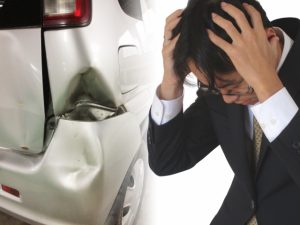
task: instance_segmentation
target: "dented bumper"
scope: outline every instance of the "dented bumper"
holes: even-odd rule
[[[0,190],[0,207],[18,216],[22,214],[22,218],[34,224],[102,224],[111,207],[128,168],[136,152],[146,144],[142,143],[140,127],[135,121],[134,116],[128,112],[119,116],[100,122],[80,122],[65,120],[60,120],[53,137],[45,153],[34,156],[25,156],[21,153],[9,151],[0,151],[0,175],[2,184],[11,186],[20,192],[19,199]],[[132,135],[136,135],[137,139],[131,139]]]

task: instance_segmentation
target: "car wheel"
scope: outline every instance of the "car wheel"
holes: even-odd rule
[[[144,183],[145,167],[143,159],[140,158],[135,161],[129,177],[129,183],[126,189],[125,197],[124,199],[122,213],[122,217],[120,225],[132,225],[139,210],[140,203],[142,198]]]
[[[128,171],[120,189],[117,196],[113,206],[106,222],[105,225],[134,225],[135,218],[139,211],[141,201],[143,196],[143,192],[145,183],[145,155],[141,150],[136,156],[133,161]]]

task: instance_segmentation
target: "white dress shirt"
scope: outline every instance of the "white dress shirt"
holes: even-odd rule
[[[254,105],[249,105],[248,108],[249,118],[247,126],[246,126],[248,134],[249,134],[252,140],[253,137],[253,115],[255,116],[263,131],[269,141],[272,142],[284,129],[289,123],[298,111],[298,107],[288,92],[285,87],[284,87],[272,96],[262,103],[258,103]],[[161,125],[167,123],[178,115],[181,111],[183,107],[183,95],[176,99],[170,100],[159,100],[157,93],[154,98],[151,110],[151,116],[154,121],[157,125]],[[281,29],[279,28],[283,34],[284,38],[284,44],[282,54],[279,63],[277,67],[277,72],[281,68],[293,44],[293,40]]]

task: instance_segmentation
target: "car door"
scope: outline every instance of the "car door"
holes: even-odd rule
[[[133,21],[127,25],[128,29],[121,36],[119,40],[118,58],[119,66],[119,74],[120,88],[124,104],[127,110],[135,114],[138,123],[140,124],[147,118],[148,110],[152,102],[152,91],[154,91],[155,81],[154,76],[157,72],[154,62],[154,51],[152,47],[154,43],[150,38],[151,31],[147,25],[147,20],[151,19],[150,15],[151,8],[148,2],[141,0],[119,0],[119,3],[124,13]],[[143,128],[141,132],[145,132]]]

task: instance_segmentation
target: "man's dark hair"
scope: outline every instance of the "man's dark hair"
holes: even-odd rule
[[[197,68],[205,74],[211,88],[214,86],[214,79],[217,74],[227,74],[235,71],[234,65],[224,51],[212,43],[209,38],[206,29],[209,28],[219,36],[228,42],[232,43],[231,39],[226,32],[212,21],[211,13],[214,12],[228,20],[231,21],[238,31],[241,31],[234,19],[224,11],[220,7],[221,0],[189,0],[187,7],[183,10],[180,21],[177,26],[173,29],[173,37],[181,33],[174,50],[174,67],[175,71],[182,81],[183,81],[188,73],[189,73],[188,60],[191,60],[195,62]],[[251,19],[241,3],[248,3],[255,7],[261,14],[263,22],[265,28],[272,26],[266,15],[266,13],[261,6],[256,0],[225,0],[225,2],[232,4],[241,10],[245,15],[250,25],[252,26]]]

